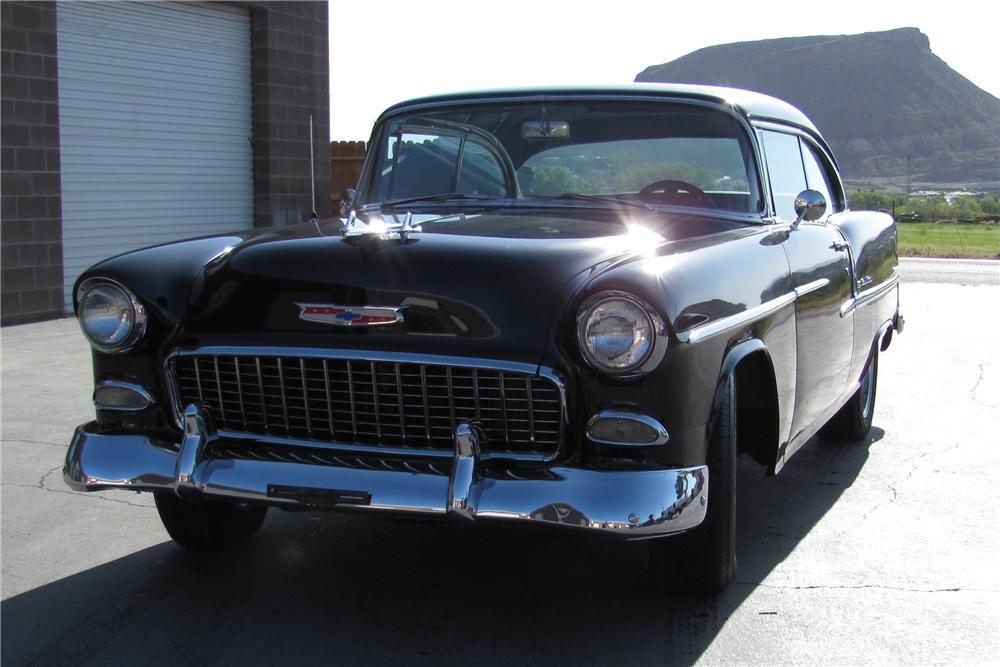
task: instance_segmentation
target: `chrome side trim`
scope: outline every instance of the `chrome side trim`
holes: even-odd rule
[[[855,310],[868,304],[879,298],[896,286],[899,282],[900,276],[898,268],[894,268],[891,276],[884,282],[878,286],[870,290],[848,300],[841,307],[839,316],[844,317],[850,314]]]
[[[643,447],[664,445],[669,441],[669,434],[665,427],[656,419],[642,413],[624,410],[601,410],[587,421],[586,432],[588,439],[595,443],[616,446]],[[598,438],[592,434],[592,429],[597,423],[607,420],[627,420],[639,422],[653,430],[657,435],[655,440],[647,442],[617,441]]]
[[[800,298],[807,294],[825,287],[829,284],[830,280],[826,278],[822,278],[803,285],[794,290],[796,298]]]
[[[103,380],[96,385],[92,399],[95,408],[101,410],[113,411],[136,412],[144,410],[156,403],[149,391],[140,385],[128,382],[115,380]],[[119,389],[131,392],[139,396],[145,402],[141,407],[126,407],[105,405],[99,404],[98,393],[102,388],[110,388]]]
[[[793,291],[739,313],[716,320],[696,327],[685,332],[678,332],[678,338],[680,342],[688,344],[695,344],[710,338],[751,324],[780,310],[795,301],[797,292]]]

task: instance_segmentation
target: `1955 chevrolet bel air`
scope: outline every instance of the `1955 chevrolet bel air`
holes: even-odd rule
[[[616,88],[507,90],[429,97],[392,106],[377,121],[357,190],[344,191],[340,219],[189,240],[148,248],[103,261],[82,274],[75,288],[76,313],[93,349],[96,419],[77,428],[67,455],[64,479],[75,490],[125,489],[152,492],[165,528],[177,543],[193,547],[235,543],[255,534],[269,507],[362,510],[478,522],[499,521],[649,540],[654,573],[674,590],[713,594],[731,582],[735,566],[736,456],[745,453],[773,474],[810,438],[863,439],[872,424],[879,356],[904,324],[898,307],[896,224],[883,213],[849,211],[834,156],[808,117],[780,100],[747,91],[684,85],[636,85]]]

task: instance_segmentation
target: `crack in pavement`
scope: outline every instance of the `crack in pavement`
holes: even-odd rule
[[[873,514],[878,510],[894,503],[898,498],[898,491],[896,487],[908,481],[919,468],[919,463],[914,463],[911,467],[907,474],[899,479],[884,483],[892,495],[889,500],[876,504],[863,514],[859,521],[848,529],[842,532],[842,534],[858,528],[862,524]],[[913,462],[928,457],[945,453],[958,448],[964,440],[961,438],[953,444],[943,449],[925,453],[904,460],[904,463]]]
[[[124,500],[104,497],[104,496],[91,493],[78,492],[70,489],[58,489],[49,487],[45,484],[48,478],[54,473],[63,469],[61,465],[45,472],[36,484],[13,483],[7,482],[2,484],[2,486],[35,489],[40,489],[47,492],[71,495],[127,505],[139,508],[150,508],[152,505],[138,504]]]
[[[868,589],[924,593],[961,592],[974,592],[995,593],[995,590],[966,588],[962,587],[926,589],[891,586],[872,584],[844,585],[803,585],[799,586],[767,584],[758,582],[734,581],[732,585],[740,585],[785,590],[857,590]]]
[[[42,445],[64,448],[64,449],[68,447],[68,443],[55,443],[44,441],[39,441],[16,438],[0,438],[0,443],[22,443]]]
[[[985,364],[981,363],[978,364],[979,372],[979,376],[970,391],[970,397],[973,402],[986,407],[993,408],[999,407],[997,405],[984,402],[978,399],[976,395],[979,386],[984,379],[985,371]]]

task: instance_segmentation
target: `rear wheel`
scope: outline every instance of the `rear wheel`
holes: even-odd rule
[[[874,348],[862,375],[859,388],[843,407],[823,426],[819,433],[821,437],[828,440],[845,441],[857,441],[863,439],[869,432],[871,428],[875,402],[878,370],[878,350]]]
[[[237,503],[208,500],[187,501],[169,492],[154,493],[155,504],[162,522],[172,539],[183,546],[195,548],[209,548],[229,546],[248,541],[259,529],[267,513],[267,507]]]
[[[650,541],[650,560],[653,576],[670,592],[707,596],[715,595],[725,589],[733,580],[736,564],[735,543],[736,491],[736,418],[735,389],[731,380],[727,385],[711,435],[708,453],[708,497],[706,517],[699,526],[679,536]]]

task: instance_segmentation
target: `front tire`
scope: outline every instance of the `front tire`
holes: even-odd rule
[[[679,536],[650,541],[650,560],[653,577],[669,592],[712,597],[727,588],[734,578],[736,565],[735,544],[736,492],[736,473],[737,467],[735,386],[731,380],[727,385],[711,435],[708,452],[708,496],[706,517],[699,526]]]
[[[843,407],[823,426],[819,433],[823,439],[837,441],[859,441],[866,437],[871,428],[874,410],[877,384],[878,368],[878,349],[873,349],[862,376],[859,388]]]
[[[259,529],[267,513],[267,506],[261,506],[210,500],[184,500],[169,492],[159,492],[154,494],[155,503],[163,525],[172,539],[183,546],[193,548],[216,548],[230,546],[248,541]]]

